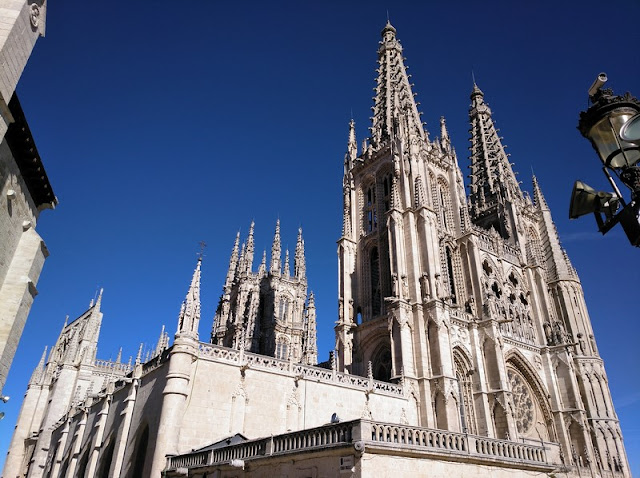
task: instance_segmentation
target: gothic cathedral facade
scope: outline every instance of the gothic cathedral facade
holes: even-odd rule
[[[268,268],[266,251],[254,272],[253,223],[242,247],[237,235],[208,343],[199,341],[201,259],[197,263],[171,346],[164,328],[154,353],[127,363],[96,360],[102,297],[77,319],[66,325],[48,357],[45,352],[29,383],[2,477],[279,476],[423,476],[430,473],[453,477],[568,476],[630,477],[622,436],[586,306],[580,281],[560,243],[548,205],[534,176],[532,199],[521,189],[495,127],[484,93],[474,83],[471,95],[471,179],[469,195],[443,118],[438,138],[431,139],[421,121],[394,27],[387,23],[382,33],[371,136],[357,146],[354,122],[350,124],[343,179],[343,231],[338,243],[339,285],[335,346],[329,361],[317,365],[315,298],[308,292],[303,238],[300,230],[291,269],[288,251],[283,262],[278,222]]]
[[[339,242],[339,322],[335,329],[340,370],[365,376],[368,370],[378,380],[405,381],[414,392],[422,426],[479,434],[503,439],[518,438],[560,442],[567,461],[584,464],[595,463],[620,470],[625,462],[623,446],[602,360],[598,353],[580,281],[559,241],[549,208],[534,176],[532,201],[521,189],[492,120],[492,113],[479,87],[473,84],[469,114],[471,138],[470,196],[465,195],[464,179],[443,118],[440,122],[440,137],[431,141],[423,126],[403,61],[402,48],[390,23],[383,30],[380,44],[371,133],[358,151],[353,121],[350,126],[343,180],[343,232]]]

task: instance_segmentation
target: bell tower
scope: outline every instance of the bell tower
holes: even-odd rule
[[[462,285],[460,257],[454,241],[469,223],[462,177],[443,117],[440,122],[440,137],[432,141],[424,128],[403,58],[403,49],[396,37],[396,29],[389,22],[383,29],[378,54],[378,66],[370,137],[364,140],[358,152],[354,121],[350,122],[343,180],[343,231],[338,243],[339,269],[339,312],[335,329],[338,369],[384,381],[404,382],[409,388],[413,406],[423,425],[459,430],[457,411],[452,400],[440,406],[436,417],[432,404],[434,392],[443,395],[457,385],[448,334],[449,310],[464,303],[467,293]]]

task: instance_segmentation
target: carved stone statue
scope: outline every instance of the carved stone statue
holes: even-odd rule
[[[476,312],[475,299],[472,294],[472,296],[470,296],[466,303],[466,311],[471,314],[471,315],[476,316]]]
[[[544,322],[543,327],[547,344],[548,345],[553,345],[554,343],[552,330],[551,326],[549,322]]]
[[[436,298],[439,299],[443,298],[444,294],[442,280],[441,281],[441,276],[438,272],[435,275],[435,280]]]
[[[392,295],[395,297],[399,297],[399,292],[398,277],[396,273],[392,274]]]
[[[420,277],[419,281],[420,283],[422,300],[425,301],[429,300],[431,297],[430,285],[428,275],[424,272]]]
[[[401,277],[402,285],[402,290],[403,298],[408,299],[409,297],[409,288],[407,276],[403,274]]]

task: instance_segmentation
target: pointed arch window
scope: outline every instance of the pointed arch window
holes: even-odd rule
[[[451,295],[451,299],[453,304],[457,304],[456,292],[455,285],[454,277],[453,260],[451,250],[448,246],[445,249],[446,263],[447,267],[449,284]]]
[[[372,318],[381,314],[381,294],[380,271],[380,264],[378,248],[374,247],[371,251],[370,256],[370,284],[372,311]]]
[[[367,233],[374,232],[377,228],[377,217],[376,196],[376,192],[375,183],[366,189],[365,206],[365,219],[366,223],[365,225]]]
[[[448,230],[447,217],[446,201],[445,199],[443,189],[442,187],[439,187],[438,194],[439,192],[439,202],[443,227]]]
[[[459,404],[459,410],[461,422],[461,428],[463,433],[476,433],[476,424],[473,400],[472,386],[469,367],[465,363],[458,353],[454,351],[455,374],[458,382]]]
[[[386,175],[383,180],[383,198],[384,212],[390,211],[391,206],[391,175]]]

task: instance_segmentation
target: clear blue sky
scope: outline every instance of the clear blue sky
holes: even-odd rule
[[[4,458],[26,384],[45,346],[53,344],[67,314],[73,319],[86,308],[100,286],[105,288],[99,358],[115,358],[121,345],[125,359],[135,354],[141,342],[152,348],[164,323],[172,335],[195,263],[199,240],[208,244],[203,265],[201,338],[207,341],[236,231],[245,235],[252,218],[256,223],[256,249],[270,248],[276,218],[281,219],[283,246],[294,249],[298,225],[303,227],[307,251],[309,284],[317,299],[320,356],[325,359],[332,345],[337,306],[336,241],[341,233],[341,183],[348,122],[353,111],[359,143],[368,131],[377,45],[387,14],[397,29],[431,138],[439,134],[439,117],[445,115],[464,173],[468,162],[468,109],[472,70],[489,103],[524,189],[531,190],[531,170],[535,172],[552,210],[560,237],[581,277],[600,352],[604,359],[633,471],[640,475],[640,323],[637,304],[640,252],[630,246],[619,228],[601,238],[591,217],[568,221],[568,202],[575,178],[601,189],[608,188],[595,154],[576,129],[579,111],[587,106],[587,89],[600,71],[606,71],[615,91],[640,93],[640,5],[638,1],[582,2],[269,2],[92,2],[67,0],[48,2],[47,36],[39,40],[17,89],[60,206],[42,214],[38,228],[51,253],[41,277],[36,298],[5,389],[12,401],[0,407],[7,415],[0,423],[0,464]]]

